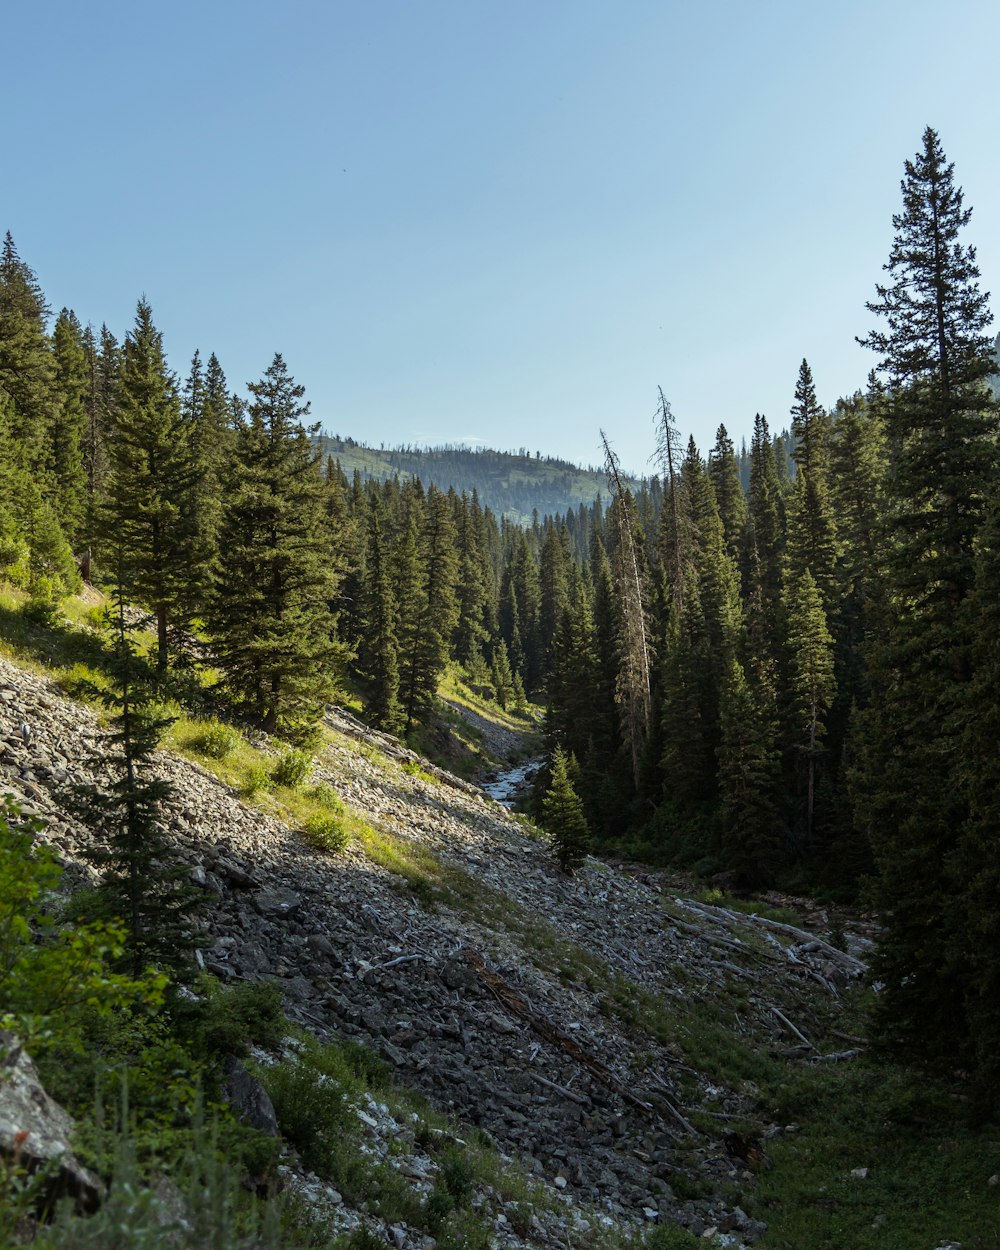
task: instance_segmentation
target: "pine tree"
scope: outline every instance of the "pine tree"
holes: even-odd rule
[[[190,431],[183,418],[174,380],[165,363],[161,333],[154,327],[150,305],[143,298],[138,303],[135,324],[125,343],[115,409],[113,435],[109,448],[110,463],[102,532],[111,551],[121,542],[134,572],[132,590],[139,602],[154,611],[157,633],[157,674],[160,682],[166,675],[170,656],[169,628],[186,626],[195,610],[205,569],[205,555],[194,506],[199,472],[190,445]]]
[[[892,280],[869,307],[888,324],[863,341],[879,353],[890,388],[884,407],[889,449],[890,533],[887,578],[891,597],[884,639],[871,651],[875,693],[863,726],[863,753],[858,775],[856,812],[873,842],[879,871],[878,892],[883,922],[875,971],[884,984],[876,1013],[879,1040],[916,1061],[949,1063],[970,1046],[970,950],[964,898],[971,882],[955,847],[969,819],[966,752],[969,720],[979,717],[972,679],[976,620],[969,603],[976,584],[977,543],[997,465],[997,405],[984,385],[993,365],[986,294],[979,293],[975,250],[960,241],[969,217],[935,131],[927,129],[915,161],[906,161],[902,212],[892,218],[896,234],[886,268]]]
[[[771,615],[776,628],[780,616],[779,607],[781,594],[786,524],[784,497],[766,419],[759,413],[755,415],[754,433],[751,445],[751,461],[749,495],[749,518],[744,544],[744,588],[747,595],[753,592],[755,584],[751,574],[752,565],[756,562],[755,575],[765,608]],[[777,627],[773,643],[778,644]]]
[[[121,364],[121,353],[118,343],[106,326],[102,326],[98,342],[89,326],[84,332],[84,348],[87,360],[88,383],[85,407],[86,414],[82,443],[87,495],[84,526],[87,546],[84,551],[84,575],[89,581],[91,561],[101,528],[107,480],[110,468],[108,446],[114,424]]]
[[[754,689],[735,654],[730,653],[722,688],[721,703],[721,741],[719,749],[719,813],[720,839],[724,865],[745,885],[755,887],[771,882],[781,862],[781,839],[773,796],[777,773],[778,758],[774,745],[775,727],[768,707]]]
[[[316,453],[301,422],[309,407],[302,403],[304,388],[296,384],[278,353],[260,381],[249,385],[253,399],[238,433],[222,522],[216,593],[208,614],[218,662],[230,692],[266,732],[276,732],[293,741],[308,741],[332,693],[345,650],[335,639],[331,606],[337,586],[327,555],[323,482]]]
[[[493,650],[491,670],[491,678],[496,702],[503,711],[514,701],[514,678],[505,643],[501,638]]]
[[[714,488],[728,554],[735,560],[739,560],[741,542],[747,519],[747,502],[741,482],[739,467],[733,443],[724,425],[720,425],[717,432],[716,442],[709,456],[708,472]]]
[[[651,716],[651,650],[647,617],[647,577],[642,553],[643,537],[638,527],[634,499],[631,492],[623,483],[617,458],[602,430],[609,485],[612,491],[611,526],[615,539],[612,551],[613,581],[618,602],[617,675],[616,696],[621,710],[622,736],[630,751],[635,787],[639,787]]]
[[[826,714],[833,702],[836,691],[833,657],[833,638],[828,628],[822,594],[808,567],[804,571],[793,570],[786,586],[785,605],[788,632],[790,745],[794,754],[804,763],[806,778],[804,825],[804,850],[812,850],[816,785],[816,770],[826,730]]]
[[[543,800],[543,824],[552,841],[560,869],[569,874],[582,864],[586,851],[588,831],[582,805],[569,776],[570,769],[575,767],[575,760],[568,760],[562,750],[557,748],[552,758],[550,783]]]
[[[966,718],[963,743],[969,815],[960,833],[953,873],[962,884],[961,904],[955,915],[968,961],[961,968],[966,983],[964,1006],[968,1023],[962,1057],[974,1075],[977,1088],[976,1102],[987,1116],[1000,1100],[1000,912],[997,907],[1000,890],[1000,759],[996,749],[1000,727],[1000,599],[1000,485],[998,481],[989,516],[981,536],[976,586],[969,600],[969,613],[975,632],[973,647],[973,672],[968,693],[972,714]]]
[[[368,707],[374,723],[387,732],[396,733],[403,727],[399,699],[399,658],[396,628],[397,606],[393,586],[393,575],[382,527],[382,507],[376,498],[370,507],[368,517],[368,541],[364,590],[365,604],[365,625],[360,648],[360,658],[372,690]]]
[[[197,891],[189,884],[187,867],[170,845],[163,826],[163,809],[174,793],[174,787],[153,773],[153,756],[158,741],[171,722],[153,711],[148,669],[139,657],[128,621],[125,589],[129,575],[122,545],[117,551],[114,588],[107,620],[113,639],[112,688],[91,691],[111,711],[110,762],[115,777],[107,793],[92,787],[77,787],[69,800],[73,810],[96,831],[100,840],[88,855],[103,873],[97,896],[103,909],[122,920],[126,933],[126,957],[132,977],[140,977],[149,964],[170,968],[176,975],[189,970],[194,942],[191,917],[197,906]],[[101,757],[101,766],[109,764],[108,756]]]
[[[24,468],[36,475],[43,471],[45,438],[54,421],[58,402],[54,388],[55,364],[46,328],[49,310],[33,272],[19,257],[11,233],[7,232],[0,257],[0,384],[10,400],[12,409],[11,436]]]
[[[567,565],[569,561],[565,528],[559,530],[553,525],[548,529],[543,542],[540,564],[540,585],[541,591],[539,620],[546,676],[551,668],[553,644],[559,624],[568,605],[567,578]]]
[[[820,590],[825,610],[829,613],[837,599],[836,568],[838,546],[829,483],[829,420],[817,402],[812,376],[808,363],[803,358],[798,375],[792,412],[792,433],[795,440],[792,455],[797,471],[787,510],[786,566],[799,578],[807,569]]]
[[[234,451],[235,406],[228,392],[226,378],[216,355],[212,353],[206,367],[202,368],[200,353],[196,350],[184,389],[182,409],[196,473],[196,485],[191,505],[194,511],[206,565],[216,558],[222,511],[223,484],[228,463]]]
[[[454,529],[447,497],[432,485],[423,504],[414,498],[400,556],[400,577],[398,599],[400,606],[400,697],[405,719],[404,732],[409,733],[417,722],[425,718],[435,696],[439,680],[448,660],[451,637],[457,621],[458,605],[455,590],[457,567]]]
[[[62,527],[69,541],[74,541],[83,531],[87,505],[87,478],[83,455],[84,436],[87,424],[87,402],[90,378],[83,331],[74,313],[64,307],[57,318],[53,333],[53,351],[55,366],[54,388],[58,401],[45,441],[45,473],[58,504]]]
[[[489,572],[486,566],[486,555],[482,545],[482,515],[477,501],[472,503],[464,490],[455,505],[455,518],[459,564],[458,577],[458,621],[455,633],[454,647],[456,658],[467,666],[477,655],[481,657],[481,648],[487,636],[486,626]]]

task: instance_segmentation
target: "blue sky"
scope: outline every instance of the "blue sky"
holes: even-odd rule
[[[707,450],[721,421],[739,443],[760,409],[777,429],[787,424],[798,365],[807,356],[823,403],[863,386],[872,358],[853,341],[871,323],[865,309],[888,253],[904,160],[916,153],[924,125],[934,125],[974,212],[967,239],[978,246],[984,288],[1000,292],[1000,4],[974,1],[876,0],[832,4],[562,0],[326,0],[88,3],[7,6],[0,97],[5,123],[0,215],[52,303],[123,336],[141,293],[150,300],[173,366],[183,376],[195,348],[216,352],[234,388],[259,377],[279,349],[325,427],[375,444],[468,440],[598,462],[598,427],[606,428],[627,467],[643,470],[652,447],[657,385],[670,399],[680,427]]]

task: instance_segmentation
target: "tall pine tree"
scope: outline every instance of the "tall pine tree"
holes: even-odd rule
[[[916,1061],[949,1063],[972,1047],[969,1001],[972,975],[964,898],[970,883],[957,844],[970,816],[966,785],[968,723],[979,716],[973,679],[976,617],[970,607],[976,582],[977,543],[997,465],[997,405],[984,384],[994,365],[986,295],[979,291],[975,251],[961,240],[970,215],[934,130],[925,130],[921,152],[904,166],[902,211],[892,219],[896,233],[886,268],[890,279],[869,307],[886,323],[863,341],[877,352],[889,388],[885,408],[889,453],[889,610],[885,637],[872,655],[876,692],[866,722],[857,811],[875,847],[882,925],[875,970],[885,987],[878,1001],[877,1026],[880,1039]]]
[[[219,664],[232,697],[268,732],[276,732],[293,741],[308,741],[334,689],[336,675],[343,660],[343,647],[335,640],[332,607],[336,586],[328,551],[324,489],[317,455],[301,422],[308,411],[303,387],[296,384],[278,353],[261,380],[249,386],[253,398],[238,433],[223,516],[216,592],[208,614]]]

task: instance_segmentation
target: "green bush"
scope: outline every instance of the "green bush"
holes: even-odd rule
[[[423,1220],[428,1231],[433,1235],[438,1234],[455,1207],[455,1200],[447,1189],[436,1186],[428,1194],[425,1204]]]
[[[439,1158],[439,1173],[442,1184],[455,1201],[456,1205],[461,1205],[471,1194],[473,1185],[474,1173],[472,1165],[467,1156],[456,1147],[449,1147]]]
[[[329,1078],[322,1080],[315,1070],[304,1063],[292,1060],[261,1069],[260,1076],[274,1105],[278,1122],[283,1134],[298,1150],[306,1167],[329,1179],[338,1179],[342,1173],[339,1165],[345,1140],[357,1127],[340,1084]]]
[[[702,1241],[691,1233],[678,1225],[668,1224],[662,1224],[655,1227],[646,1238],[644,1244],[646,1250],[690,1250],[697,1245],[701,1245]]]
[[[334,787],[326,782],[318,782],[308,787],[306,793],[309,798],[334,814],[343,814],[345,809],[343,802]]]
[[[211,1246],[226,1250],[278,1250],[287,1243],[281,1234],[282,1199],[259,1206],[242,1186],[240,1170],[221,1151],[217,1124],[196,1123],[182,1158],[168,1172],[162,1162],[158,1171],[150,1173],[136,1142],[126,1130],[112,1137],[111,1182],[106,1200],[95,1214],[83,1218],[75,1213],[71,1202],[64,1203],[51,1227],[35,1243],[39,1250],[177,1250],[181,1246]]]
[[[209,758],[220,760],[225,758],[238,748],[242,740],[237,731],[230,726],[218,722],[207,724],[203,732],[192,740],[191,745],[194,750]]]
[[[345,1250],[385,1250],[386,1242],[382,1236],[372,1231],[367,1226],[362,1225],[350,1234],[345,1244]]]
[[[244,769],[241,793],[246,797],[251,798],[260,793],[272,790],[274,783],[272,777],[264,767],[258,764],[251,764]]]
[[[349,840],[349,836],[340,817],[331,813],[316,813],[306,818],[303,826],[307,841],[313,848],[333,854],[343,851]]]
[[[80,1050],[83,1032],[94,1017],[110,1017],[131,1007],[151,1008],[161,1002],[167,978],[153,974],[136,981],[109,970],[123,954],[124,934],[120,926],[98,922],[62,928],[46,909],[62,873],[50,848],[33,845],[38,822],[20,821],[17,808],[0,799],[0,1027],[13,1029],[31,1048],[36,1059],[49,1050]]]
[[[287,1024],[282,1010],[279,990],[270,983],[248,983],[232,986],[223,985],[207,975],[199,987],[198,1001],[180,1000],[175,1011],[176,1024],[195,1052],[206,1056],[227,1055],[245,1056],[253,1043],[270,1048],[276,1047],[287,1031]]]
[[[283,754],[279,759],[272,772],[272,780],[276,786],[295,789],[302,785],[308,775],[311,765],[311,757],[303,751],[293,749]]]

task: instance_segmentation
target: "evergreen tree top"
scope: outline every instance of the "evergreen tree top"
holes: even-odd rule
[[[938,380],[947,394],[954,381],[984,380],[992,368],[992,342],[985,332],[993,319],[988,307],[989,293],[979,292],[976,248],[961,244],[959,235],[971,218],[972,209],[963,207],[963,191],[954,184],[954,165],[947,162],[936,132],[928,126],[923,133],[923,148],[912,161],[907,159],[902,181],[903,211],[892,216],[895,234],[888,262],[883,267],[893,279],[892,285],[877,285],[877,300],[866,303],[868,310],[886,318],[889,330],[874,330],[859,342],[881,354],[880,369],[897,385],[921,378]]]

